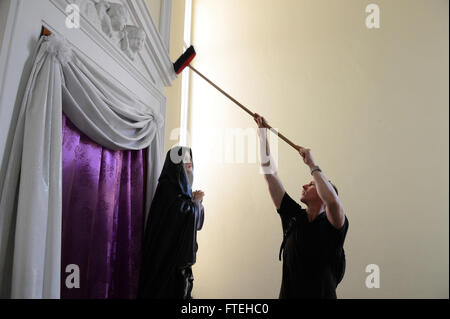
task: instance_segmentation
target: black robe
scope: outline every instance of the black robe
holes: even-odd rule
[[[182,147],[175,147],[167,153],[164,165],[148,216],[144,237],[142,262],[139,286],[138,298],[167,299],[179,299],[186,298],[186,278],[182,276],[187,273],[191,274],[191,266],[196,262],[197,245],[196,236],[198,220],[200,213],[200,206],[192,201],[192,190],[185,172],[183,160],[185,152],[189,151],[192,159],[192,152],[190,148]]]

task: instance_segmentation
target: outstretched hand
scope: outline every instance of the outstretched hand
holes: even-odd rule
[[[197,190],[193,192],[193,200],[198,200],[202,203],[204,195],[205,195],[203,191],[199,190]]]
[[[257,124],[259,128],[265,128],[267,127],[267,123],[264,118],[265,117],[260,116],[259,114],[255,113],[254,116],[254,120]]]
[[[297,149],[305,164],[310,167],[314,166],[315,164],[314,160],[312,156],[311,149],[305,148],[300,146],[299,145]]]
[[[311,150],[298,145],[295,146],[297,147],[295,147],[301,156],[305,164],[311,167],[315,165],[315,163],[311,153]],[[255,113],[254,116],[254,120],[260,129],[261,128],[268,128],[268,125],[264,118],[257,113]]]

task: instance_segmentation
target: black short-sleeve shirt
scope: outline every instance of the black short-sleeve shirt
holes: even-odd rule
[[[283,269],[281,290],[279,295],[280,299],[291,298],[336,298],[336,288],[345,273],[345,255],[343,247],[348,227],[347,216],[342,228],[338,230],[328,221],[325,211],[320,213],[313,222],[309,222],[307,218],[307,212],[285,192],[280,208],[277,210],[281,218],[284,237],[282,245],[283,249]]]

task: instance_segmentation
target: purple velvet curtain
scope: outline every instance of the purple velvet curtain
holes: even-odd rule
[[[111,151],[95,143],[82,133],[63,114],[62,133],[62,216],[61,298],[135,298],[137,293],[139,270],[141,262],[141,249],[144,223],[145,195],[145,151]],[[80,287],[68,289],[65,281],[73,272],[66,273],[66,267],[71,264],[77,265],[79,269]]]

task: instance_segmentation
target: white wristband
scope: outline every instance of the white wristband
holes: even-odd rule
[[[322,172],[319,166],[314,166],[312,167],[311,168],[311,172],[310,170],[311,175],[316,171]]]

